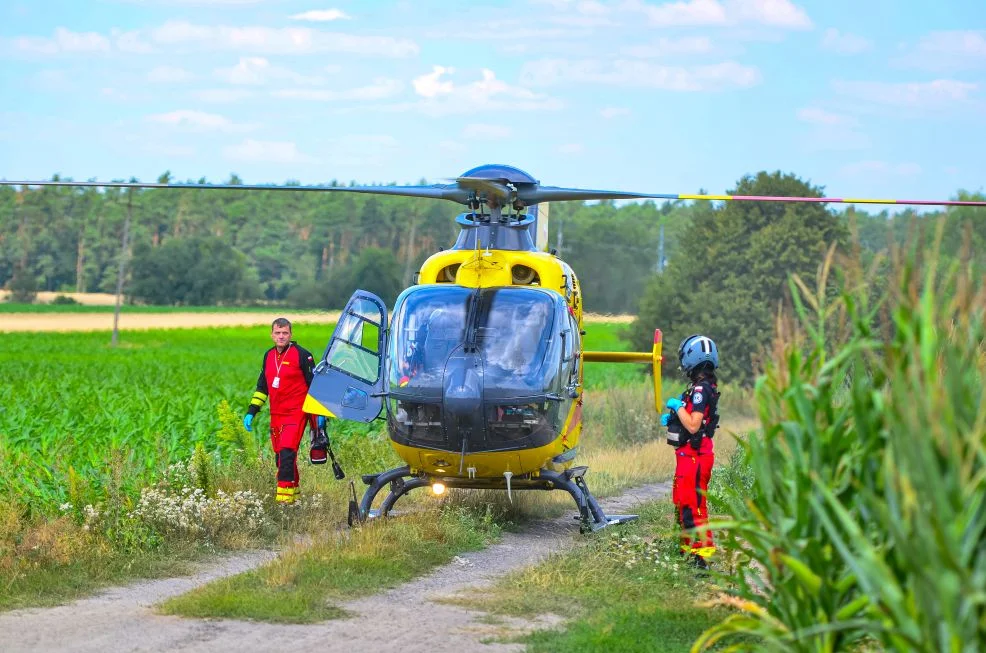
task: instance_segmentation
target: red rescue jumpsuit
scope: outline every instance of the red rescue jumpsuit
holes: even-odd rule
[[[313,433],[317,427],[316,416],[304,413],[302,408],[313,377],[314,362],[312,354],[292,341],[282,354],[274,346],[265,353],[262,368],[248,412],[255,415],[270,397],[270,437],[278,470],[276,501],[293,504],[300,494],[297,454],[306,424],[310,425]]]
[[[706,530],[703,537],[692,538],[693,531],[709,524],[706,496],[715,458],[712,438],[702,434],[699,449],[695,449],[690,442],[676,450],[676,465],[672,496],[680,526],[683,530],[680,549],[685,553],[695,554],[703,558],[709,558],[715,551],[711,530]],[[703,418],[699,433],[703,432],[711,417],[712,403],[717,396],[716,385],[703,381],[689,388],[683,396],[686,413],[703,412]]]

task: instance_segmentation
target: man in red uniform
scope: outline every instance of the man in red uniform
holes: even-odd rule
[[[679,347],[679,358],[682,370],[689,376],[690,384],[681,397],[668,399],[666,406],[673,412],[662,416],[662,424],[669,427],[669,443],[676,447],[676,467],[672,495],[679,523],[683,530],[681,548],[683,554],[691,555],[693,563],[700,569],[708,568],[707,559],[716,552],[711,530],[700,533],[700,529],[708,524],[707,493],[714,462],[713,436],[718,423],[717,405],[719,396],[715,371],[719,363],[716,345],[711,339],[698,334],[685,339]],[[692,533],[698,533],[693,540]]]
[[[312,354],[291,340],[291,324],[286,318],[278,318],[273,322],[271,335],[275,345],[265,353],[255,392],[244,420],[244,427],[252,432],[252,421],[265,402],[270,398],[270,436],[278,470],[277,479],[276,501],[287,504],[294,503],[300,495],[297,453],[307,423],[315,434],[319,425],[314,416],[306,414],[302,409],[314,372],[314,362]]]

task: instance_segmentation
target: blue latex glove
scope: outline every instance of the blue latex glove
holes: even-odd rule
[[[326,423],[326,419],[325,416],[318,416],[317,421],[318,428],[322,429],[325,428]]]
[[[245,428],[248,432],[252,430],[252,423],[254,415],[249,413],[245,415],[243,422]]]
[[[674,397],[668,399],[666,403],[666,407],[676,412],[685,405],[681,399]]]
[[[664,427],[668,426],[668,421],[669,423],[670,415],[667,413],[665,413],[661,415],[661,421],[660,419],[661,426],[665,426]]]

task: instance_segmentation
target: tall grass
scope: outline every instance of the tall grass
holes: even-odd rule
[[[693,651],[733,640],[732,650],[752,650],[752,645],[730,639],[744,633],[757,635],[756,650],[824,652],[871,648],[890,651],[977,651],[986,649],[986,314],[985,284],[963,260],[945,264],[933,254],[923,258],[913,251],[891,258],[889,289],[877,292],[878,266],[866,272],[844,260],[838,286],[829,283],[836,256],[830,251],[812,291],[798,278],[791,283],[796,320],[779,319],[779,337],[773,361],[755,389],[763,432],[745,444],[745,461],[753,470],[753,487],[743,492],[726,492],[729,511],[736,519],[718,526],[727,529],[739,569],[730,603],[743,608],[703,634]]]

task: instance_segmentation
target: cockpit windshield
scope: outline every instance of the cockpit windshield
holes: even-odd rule
[[[523,289],[500,289],[484,295],[477,317],[477,344],[484,357],[487,386],[500,386],[521,385],[540,390],[542,385],[541,370],[550,338],[552,323],[552,303],[548,296],[540,292]]]
[[[469,299],[473,292],[466,288],[428,287],[408,295],[399,310],[392,325],[393,337],[391,348],[391,384],[400,388],[420,386],[441,388],[447,357],[464,341]]]
[[[487,386],[538,389],[543,383],[541,372],[551,334],[553,309],[552,299],[545,293],[529,289],[500,288],[482,290],[477,294],[472,288],[445,287],[425,287],[408,294],[396,313],[392,329],[390,368],[391,388],[440,388],[449,356],[472,336],[469,326],[475,326],[475,343],[483,359]],[[479,296],[478,309],[470,315],[469,308],[472,299]]]
[[[570,377],[571,359],[565,357],[564,344],[568,328],[563,297],[541,289],[508,287],[478,289],[444,285],[416,287],[407,291],[395,307],[389,346],[389,389],[388,414],[398,438],[431,446],[467,438],[470,452],[552,438],[568,411],[562,388]],[[563,323],[555,325],[555,315],[561,316]]]

